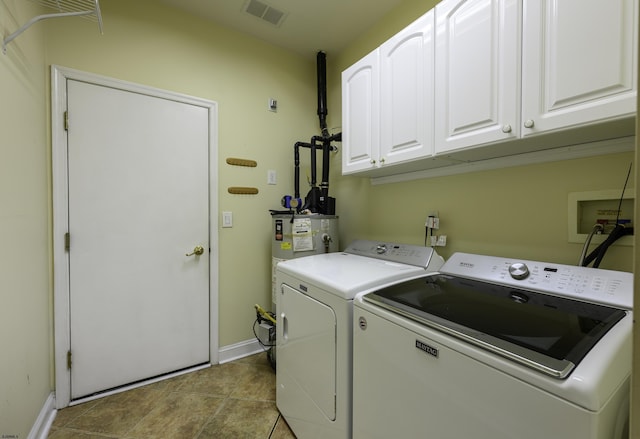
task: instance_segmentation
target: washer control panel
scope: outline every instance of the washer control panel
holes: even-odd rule
[[[472,279],[516,287],[561,296],[576,298],[590,302],[614,306],[626,309],[633,309],[633,273],[526,260],[515,260],[490,256],[461,253],[455,253],[446,262],[440,270],[441,273],[449,274]]]

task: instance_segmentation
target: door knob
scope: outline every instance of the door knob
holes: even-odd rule
[[[204,249],[202,246],[198,245],[195,247],[194,248],[192,253],[187,253],[186,256],[198,255],[202,255],[204,253]]]

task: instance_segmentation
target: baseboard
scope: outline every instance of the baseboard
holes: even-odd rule
[[[257,339],[252,339],[230,345],[219,348],[219,363],[222,364],[261,352],[265,352],[265,348],[259,343]]]
[[[27,437],[27,439],[45,439],[47,438],[52,424],[57,412],[55,408],[55,395],[53,391],[47,398],[38,416]]]

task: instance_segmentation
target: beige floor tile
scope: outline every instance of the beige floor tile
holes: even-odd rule
[[[147,439],[186,438],[194,438],[210,418],[217,412],[225,399],[196,393],[180,393],[176,392],[169,395],[164,399],[127,434],[126,438]]]
[[[254,399],[271,401],[275,401],[276,397],[276,378],[275,374],[270,366],[265,364],[252,364],[248,366],[247,373],[243,375],[238,381],[230,396],[233,398],[244,399]]]
[[[265,365],[269,365],[269,361],[266,352],[261,353],[245,357],[244,357],[233,362],[235,363],[242,364],[252,364]]]
[[[231,439],[248,438],[268,438],[275,425],[279,415],[274,402],[249,400],[242,400],[230,398],[226,400],[224,405],[205,427],[197,439],[223,439],[227,438]]]
[[[282,416],[280,416],[277,422],[276,426],[274,430],[268,439],[296,439],[296,437]]]
[[[175,379],[176,391],[183,392],[193,392],[222,397],[229,396],[236,386],[238,382],[242,380],[252,372],[249,365],[232,362],[204,369],[199,371],[184,375]]]
[[[48,438],[51,439],[105,439],[105,436],[92,434],[93,433],[86,433],[68,429],[61,429],[59,430],[54,430],[49,434]]]
[[[67,424],[68,427],[80,430],[113,435],[123,435],[133,428],[139,421],[151,411],[155,402],[163,394],[148,387],[144,387],[113,395],[98,400],[94,406]]]
[[[170,438],[191,439],[228,438],[290,439],[295,438],[275,407],[275,374],[268,361],[266,353],[256,355],[204,369],[86,403],[59,410],[49,435],[49,439],[166,439]]]
[[[76,418],[89,410],[94,407],[97,403],[97,401],[92,401],[65,408],[57,411],[52,427],[63,427]]]

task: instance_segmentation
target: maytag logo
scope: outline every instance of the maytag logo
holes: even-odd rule
[[[439,356],[439,352],[438,349],[418,340],[416,340],[415,344],[416,348],[420,349],[428,354],[433,356],[437,358]]]
[[[473,268],[474,266],[474,264],[473,263],[465,262],[461,262],[458,264],[462,267],[467,268]]]

